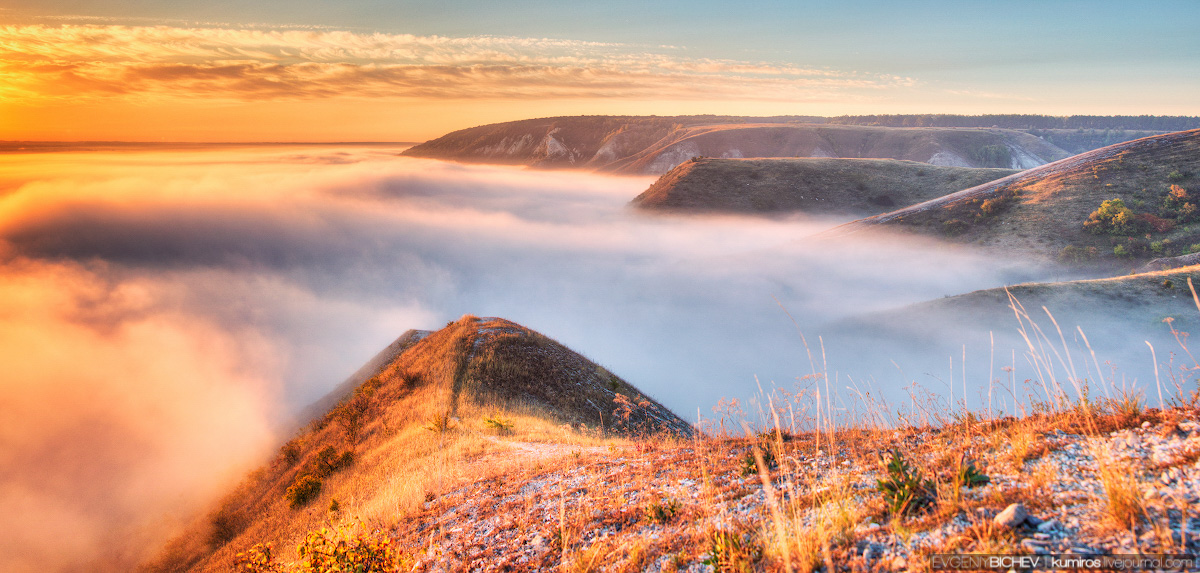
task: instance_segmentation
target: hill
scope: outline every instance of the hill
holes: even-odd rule
[[[980,245],[1016,255],[1077,264],[1102,264],[1132,267],[1145,260],[1200,250],[1200,179],[1200,129],[1134,140],[1091,151],[926,202],[842,225],[830,233],[835,235],[875,228],[886,228],[946,238],[951,241]]]
[[[660,174],[693,157],[754,158],[787,157],[886,158],[923,162],[935,165],[1025,169],[1066,157],[1067,153],[1030,134],[1010,130],[945,128],[902,128],[808,124],[788,125],[747,124],[696,126],[678,129],[640,152],[604,166],[604,170],[620,173]]]
[[[648,116],[575,116],[532,119],[485,125],[459,130],[415,146],[402,153],[407,156],[487,163],[527,165],[542,168],[581,168],[598,169],[636,154],[678,130],[697,125],[746,123],[752,121],[776,124],[785,124],[803,121],[821,121],[821,117],[789,117],[755,118],[701,115],[668,117]]]
[[[698,212],[773,213],[799,211],[807,213],[864,216],[885,212],[897,206],[911,205],[1013,174],[1014,170],[947,167],[909,161],[860,159],[800,158],[778,159],[719,159],[704,157],[684,162],[664,175],[630,203],[640,209]]]
[[[849,125],[824,125],[825,118],[792,117],[758,118],[708,116],[654,117],[623,116],[587,116],[546,118],[493,124],[460,130],[410,148],[403,155],[471,162],[527,165],[543,168],[582,168],[628,174],[661,174],[696,156],[738,158],[767,157],[830,157],[903,159],[941,165],[973,167],[1027,168],[1065,157],[1069,154],[1037,137],[1018,131],[997,129],[949,128],[898,128]]]
[[[502,319],[467,316],[435,332],[388,347],[394,357],[282,447],[276,458],[249,476],[220,506],[172,543],[148,571],[231,571],[238,554],[258,543],[271,542],[277,547],[295,547],[311,531],[318,530],[331,514],[344,513],[365,520],[392,520],[443,493],[442,488],[480,470],[480,462],[492,469],[503,467],[505,452],[546,441],[581,447],[603,443],[601,439],[660,435],[691,436],[691,426],[617,376],[539,333]]]

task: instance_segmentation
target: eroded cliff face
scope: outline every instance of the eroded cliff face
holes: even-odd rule
[[[537,119],[488,125],[457,131],[411,148],[405,155],[461,161],[526,165],[542,168],[578,168],[626,174],[661,174],[694,157],[746,158],[811,157],[900,159],[947,166],[1026,169],[1067,157],[1068,153],[1034,136],[1014,130],[965,128],[900,128],[834,125],[811,122],[821,118],[784,118],[771,121],[756,121],[752,118],[591,116]]]

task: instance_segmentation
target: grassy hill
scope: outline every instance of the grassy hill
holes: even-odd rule
[[[813,158],[765,159],[733,159],[695,158],[672,169],[631,202],[633,206],[644,209],[693,212],[773,213],[796,211],[815,214],[833,214],[865,216],[924,201],[1013,174],[1013,170],[933,166],[911,161]]]
[[[609,443],[604,440],[655,435],[691,436],[691,426],[623,380],[545,336],[505,320],[466,316],[399,349],[392,359],[284,445],[273,460],[250,475],[208,515],[170,545],[148,571],[229,571],[239,555],[259,543],[292,548],[332,519],[351,515],[369,524],[390,524],[480,469],[483,459],[488,472],[504,468],[505,453],[532,441],[581,446]]]
[[[1145,138],[1102,148],[939,198],[844,225],[833,234],[856,232],[871,228],[887,228],[946,238],[952,241],[994,248],[1012,254],[1076,264],[1104,264],[1134,267],[1146,260],[1200,250],[1200,217],[1195,206],[1200,205],[1200,129]]]

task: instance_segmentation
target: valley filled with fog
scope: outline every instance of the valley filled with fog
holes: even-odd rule
[[[821,391],[829,404],[847,415],[867,401],[887,400],[884,413],[908,407],[917,395],[926,408],[951,408],[950,391],[972,408],[1016,413],[1012,383],[1036,376],[1015,318],[1005,328],[971,323],[971,315],[917,315],[920,338],[905,330],[864,336],[846,321],[924,301],[1021,282],[1071,278],[1066,272],[923,240],[881,236],[821,236],[842,220],[651,216],[627,207],[654,179],[462,164],[396,157],[401,148],[374,146],[249,146],[194,149],[13,154],[0,157],[0,346],[5,366],[1,498],[25,525],[0,535],[12,543],[40,543],[63,523],[74,524],[66,549],[90,553],[110,536],[147,535],[214,495],[276,445],[303,407],[320,398],[408,328],[436,329],[464,314],[504,317],[541,332],[601,364],[689,420],[711,417],[720,398],[739,398],[753,419],[760,390]],[[1130,326],[1119,308],[1074,316],[1064,311],[1062,344],[1080,350],[1077,318],[1099,358],[1076,356],[1072,367],[1113,362],[1116,381],[1153,383],[1152,343],[1161,362],[1175,344],[1166,326],[1143,320]]]

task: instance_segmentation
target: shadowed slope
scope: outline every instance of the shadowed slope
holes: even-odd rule
[[[631,202],[633,206],[644,209],[695,212],[771,213],[795,211],[816,214],[847,214],[860,216],[885,212],[897,206],[910,205],[1013,174],[1010,169],[980,169],[932,166],[925,163],[890,160],[809,158],[772,159],[729,159],[697,158],[677,166]]]

